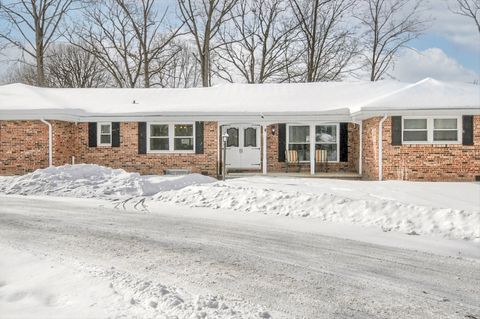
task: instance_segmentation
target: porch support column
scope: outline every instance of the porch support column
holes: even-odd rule
[[[269,127],[265,124],[263,125],[262,126],[262,149],[263,153],[262,160],[262,172],[265,176],[267,173],[267,127]]]
[[[310,128],[310,173],[311,175],[315,175],[315,139],[316,141],[315,125],[311,123]]]

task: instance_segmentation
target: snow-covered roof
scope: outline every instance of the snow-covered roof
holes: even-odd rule
[[[38,115],[66,114],[83,117],[94,116],[125,116],[200,115],[204,114],[233,116],[253,114],[278,115],[300,114],[309,115],[329,114],[348,115],[364,111],[375,112],[382,112],[386,110],[439,109],[480,109],[480,85],[436,81],[432,79],[426,79],[413,84],[394,81],[364,82],[335,82],[280,84],[228,84],[205,88],[175,89],[166,88],[134,89],[123,88],[93,89],[74,89],[42,88],[18,84],[0,86],[0,119],[6,115],[34,113]]]

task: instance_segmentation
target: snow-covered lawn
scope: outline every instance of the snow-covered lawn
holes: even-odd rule
[[[236,212],[314,218],[324,221],[377,227],[386,232],[396,231],[413,235],[434,235],[446,238],[469,240],[480,243],[480,183],[437,183],[393,181],[387,182],[346,181],[338,180],[264,177],[250,177],[219,182],[212,178],[195,174],[186,176],[146,176],[94,165],[66,166],[41,170],[24,176],[0,178],[0,193],[27,195],[44,195],[115,200],[118,206],[147,210],[158,202],[170,202],[195,207],[206,207],[216,209],[223,209]]]

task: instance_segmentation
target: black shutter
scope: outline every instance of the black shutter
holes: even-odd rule
[[[278,162],[285,162],[286,141],[286,124],[278,124]]]
[[[89,122],[88,125],[88,146],[91,147],[97,147],[97,123],[95,122]]]
[[[464,117],[463,115],[463,133],[462,135],[463,145],[474,145],[473,130],[473,116],[469,115],[465,115]]]
[[[145,122],[139,122],[138,125],[138,153],[141,154],[146,154],[147,152],[147,123]]]
[[[202,121],[198,121],[196,122],[195,123],[195,153],[198,154],[204,154],[204,122]]]
[[[120,147],[120,123],[118,122],[112,122],[112,147]]]
[[[348,123],[340,123],[340,162],[348,162]]]
[[[392,116],[392,140],[391,144],[394,145],[402,145],[402,117],[400,116]]]

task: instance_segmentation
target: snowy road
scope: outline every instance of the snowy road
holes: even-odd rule
[[[94,277],[109,283],[122,298],[109,298],[107,316],[146,317],[165,317],[162,313],[183,318],[238,318],[242,317],[311,318],[480,318],[480,261],[472,259],[449,257],[327,236],[306,231],[296,231],[287,225],[273,227],[268,222],[250,223],[222,217],[220,212],[204,214],[199,210],[166,204],[154,212],[146,213],[113,209],[108,202],[68,199],[1,196],[0,201],[0,245],[59,264],[86,279]],[[0,311],[6,306],[14,314],[13,298],[4,291],[10,286],[15,287],[15,282],[0,272]],[[169,295],[175,295],[178,300],[167,299],[159,290],[147,288],[157,283],[169,288]],[[50,307],[59,314],[58,307],[68,314],[68,306],[58,302]],[[7,262],[0,257],[0,265]],[[301,220],[307,226],[310,220]]]

